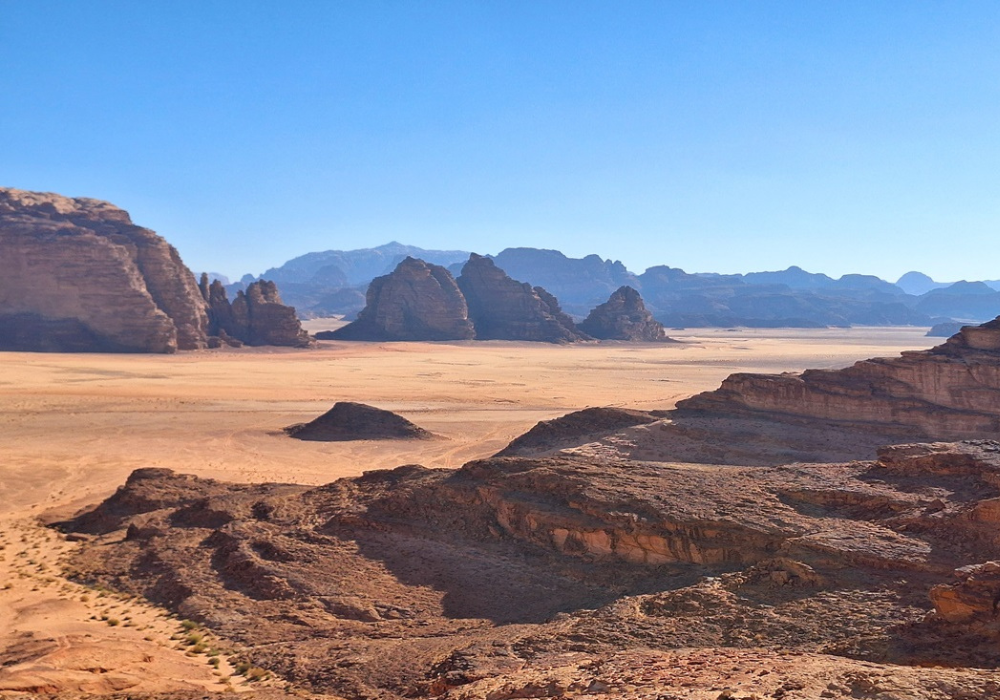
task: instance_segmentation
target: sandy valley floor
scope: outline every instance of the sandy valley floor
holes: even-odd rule
[[[732,371],[777,371],[843,366],[862,358],[930,347],[940,341],[923,336],[924,329],[840,329],[816,331],[696,331],[672,333],[684,344],[658,345],[603,344],[566,347],[496,342],[411,344],[325,343],[313,350],[248,349],[187,353],[171,356],[0,354],[0,692],[59,689],[98,691],[192,686],[221,689],[230,673],[223,651],[218,669],[207,654],[186,655],[176,643],[185,630],[157,609],[73,584],[60,577],[58,559],[73,545],[35,522],[42,513],[67,513],[106,496],[136,467],[159,466],[230,480],[322,483],[368,470],[410,463],[447,467],[496,452],[536,422],[588,406],[609,405],[639,408],[670,408],[679,399],[715,386]],[[283,436],[281,427],[315,418],[338,400],[359,401],[394,410],[441,437],[434,442],[302,443]]]

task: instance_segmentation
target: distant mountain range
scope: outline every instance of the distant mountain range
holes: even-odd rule
[[[624,284],[640,291],[649,309],[660,322],[670,327],[748,326],[753,327],[809,327],[866,325],[930,325],[944,321],[983,322],[1000,315],[1000,281],[942,283],[918,271],[905,274],[895,284],[870,275],[849,274],[836,279],[794,267],[781,271],[740,274],[692,273],[662,265],[652,267],[640,274],[629,271],[622,263],[590,255],[583,258],[569,258],[559,251],[529,248],[509,248],[490,258],[512,278],[544,288],[557,297],[564,311],[580,319]],[[234,290],[260,278],[277,282],[286,303],[295,306],[302,318],[341,314],[351,317],[364,306],[367,287],[374,277],[390,273],[407,255],[446,267],[456,275],[471,254],[466,251],[427,250],[394,242],[374,248],[345,251],[336,250],[306,254],[264,272],[259,278],[248,275],[229,287]]]

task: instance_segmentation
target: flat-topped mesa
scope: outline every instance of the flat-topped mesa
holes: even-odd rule
[[[126,211],[99,200],[0,188],[0,350],[54,351],[169,352],[206,347],[206,305],[190,270],[184,265],[175,249],[153,231],[134,225]]]
[[[319,339],[386,341],[435,341],[472,339],[475,335],[465,299],[453,277],[446,268],[408,257],[399,263],[392,273],[375,278],[371,283],[366,294],[366,306],[359,314],[357,320],[335,331],[316,334]]]
[[[294,308],[284,304],[274,282],[261,280],[249,284],[246,290],[238,292],[233,302],[229,302],[225,288],[217,279],[209,286],[207,276],[203,275],[200,287],[209,309],[209,334],[233,345],[304,347],[311,345],[313,341],[302,328]]]
[[[676,342],[667,336],[664,328],[647,309],[638,291],[627,285],[621,287],[611,295],[608,301],[594,308],[587,317],[579,326],[580,330],[595,338],[603,340],[619,340],[635,342]]]
[[[729,376],[717,390],[700,394],[677,404],[678,412],[709,412],[716,415],[743,415],[779,419],[817,419],[852,424],[875,424],[906,429],[916,438],[948,440],[971,438],[995,438],[1000,436],[1000,318],[980,326],[966,327],[942,345],[925,351],[904,352],[900,357],[868,359],[841,370],[808,370],[800,374],[769,375],[740,373]]]
[[[562,343],[576,342],[589,339],[560,308],[555,298],[540,287],[533,288],[530,284],[513,280],[490,259],[472,253],[457,281],[467,303],[469,317],[475,327],[477,340],[511,340]]]

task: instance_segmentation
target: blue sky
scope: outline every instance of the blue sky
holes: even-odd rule
[[[1000,3],[851,0],[618,2],[495,0],[491,2],[188,1],[0,0],[0,185],[107,199],[175,244],[191,268],[254,274],[307,251],[375,246],[393,239],[429,248],[470,249],[486,253],[526,245],[619,259],[636,272],[658,263],[695,271],[741,272],[797,266],[831,275],[860,271],[893,279],[913,268],[943,279],[1000,279]]]

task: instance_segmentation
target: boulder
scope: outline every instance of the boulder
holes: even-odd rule
[[[673,342],[666,334],[665,330],[646,308],[638,291],[629,286],[622,286],[609,297],[608,301],[594,308],[578,328],[594,338],[605,340],[620,340],[638,342]]]
[[[468,314],[475,327],[476,338],[480,340],[511,340],[562,343],[576,342],[588,339],[562,311],[554,297],[541,288],[513,280],[490,259],[472,253],[457,281],[468,305]]]
[[[206,347],[207,307],[190,270],[184,265],[175,249],[153,231],[133,224],[127,212],[100,200],[0,188],[0,349],[17,350],[140,352],[169,352]]]
[[[337,402],[329,411],[310,422],[288,426],[284,431],[290,436],[301,440],[320,441],[337,441],[395,439],[432,439],[432,434],[393,412],[354,402]]]
[[[359,314],[357,320],[338,330],[316,334],[321,339],[384,341],[435,341],[472,339],[476,334],[469,319],[466,302],[453,277],[444,267],[427,263],[408,256],[390,274],[375,278],[369,286],[366,296],[366,306]]]

